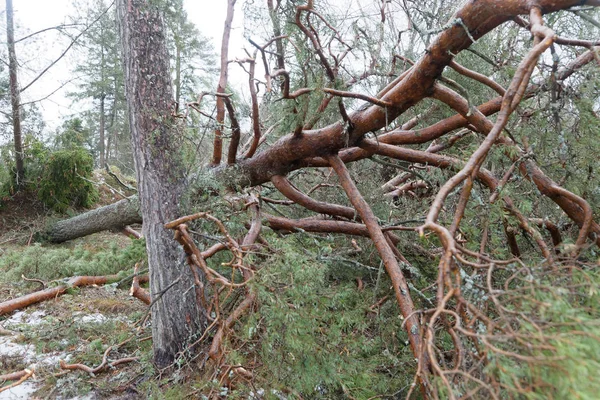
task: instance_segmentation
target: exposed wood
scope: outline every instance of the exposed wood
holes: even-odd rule
[[[16,373],[21,375],[16,382],[15,382],[11,384],[0,388],[0,393],[15,387],[21,384],[29,378],[34,375],[34,369],[26,369],[23,371],[18,373]]]
[[[122,230],[123,233],[128,236],[134,239],[140,239],[143,237],[141,233],[132,228],[131,226],[127,225]]]
[[[151,299],[149,293],[140,286],[140,277],[138,274],[139,267],[139,263],[137,263],[134,269],[134,276],[132,280],[132,284],[130,290],[129,295],[137,298],[147,305],[151,305]]]
[[[0,382],[12,381],[19,380],[28,374],[29,372],[28,370],[24,370],[22,371],[0,375]]]

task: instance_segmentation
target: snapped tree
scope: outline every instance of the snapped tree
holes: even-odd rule
[[[162,22],[151,0],[118,1],[118,9],[123,41],[127,92],[144,231],[149,254],[155,357],[159,366],[167,365],[203,331],[207,317],[218,330],[209,354],[218,360],[220,341],[237,317],[251,308],[255,295],[247,287],[245,298],[229,316],[212,317],[202,311],[218,309],[218,288],[214,303],[206,304],[205,284],[232,289],[245,285],[253,273],[243,256],[258,237],[260,221],[275,230],[349,234],[371,238],[392,283],[412,351],[418,363],[417,376],[424,397],[434,397],[432,375],[448,388],[449,397],[454,399],[453,378],[462,374],[496,397],[495,392],[469,365],[484,363],[481,326],[492,334],[501,328],[475,302],[464,297],[464,270],[489,270],[518,261],[511,257],[498,258],[488,247],[489,227],[484,228],[479,242],[463,233],[460,227],[475,193],[478,201],[489,206],[501,200],[504,212],[536,247],[548,266],[554,265],[559,257],[576,259],[586,247],[600,244],[600,230],[588,201],[549,178],[532,155],[526,137],[518,139],[511,131],[520,124],[509,126],[510,118],[527,99],[557,98],[556,88],[573,84],[568,79],[598,57],[598,41],[562,37],[546,24],[543,16],[582,5],[599,6],[598,0],[474,1],[465,2],[432,41],[407,6],[412,31],[426,36],[427,48],[413,61],[397,52],[403,42],[394,30],[395,44],[383,49],[386,35],[375,40],[357,23],[353,35],[343,35],[311,0],[304,5],[267,1],[272,29],[266,43],[250,42],[256,51],[238,62],[249,74],[250,112],[250,133],[243,144],[242,130],[233,99],[227,92],[228,43],[235,0],[229,0],[222,46],[221,77],[216,93],[217,107],[213,152],[208,173],[232,190],[271,184],[290,201],[264,198],[260,201],[286,205],[295,204],[321,215],[300,219],[277,217],[258,211],[256,199],[244,198],[254,215],[249,233],[239,244],[219,221],[206,212],[176,219],[186,212],[179,206],[187,183],[180,157],[180,136],[172,95]],[[389,197],[415,196],[417,189],[426,187],[435,192],[427,213],[419,225],[384,224],[359,189],[346,164],[370,158],[381,162],[384,156],[393,167],[407,171],[390,179],[382,187]],[[509,21],[529,33],[532,42],[521,43],[519,55],[503,83],[457,63],[461,52]],[[422,312],[416,307],[403,266],[409,263],[396,246],[395,230],[413,232],[416,238],[435,234],[441,247],[433,308]],[[543,197],[552,201],[577,227],[574,243],[561,251],[557,246],[562,240],[550,221],[530,218],[503,189],[517,170]],[[294,186],[286,176],[297,169],[332,168],[352,207],[315,199]],[[194,244],[186,224],[199,217],[214,222],[227,240],[202,251]],[[550,87],[534,79],[548,49],[557,55],[555,46],[585,48],[560,65],[554,60]],[[239,271],[240,281],[230,280],[209,267],[206,260],[220,250],[233,253],[232,268]],[[483,84],[485,102],[473,104],[476,95],[443,74],[450,68],[461,78]],[[67,234],[74,225],[90,225],[86,232],[94,231],[93,220],[86,221],[85,215],[59,223],[62,241],[80,234]],[[451,338],[455,356],[449,363],[435,349],[442,329]],[[367,42],[368,52],[362,73],[356,73],[351,59],[358,44]],[[413,129],[439,106],[426,109],[422,105],[433,99],[447,111],[435,122]],[[453,172],[437,188],[423,177],[432,167]],[[503,245],[517,258],[520,252],[513,230],[505,224]],[[492,153],[508,162],[509,167],[499,173],[485,168]],[[380,2],[380,28],[387,24],[388,2]],[[536,228],[541,225],[553,233],[551,245]],[[266,134],[284,129],[288,131],[270,144]],[[387,83],[373,95],[367,94],[375,85],[371,77]],[[496,69],[504,64],[474,50]],[[264,81],[255,76],[256,63],[263,63]],[[202,112],[202,96],[188,107]],[[174,229],[183,251],[174,242],[166,228]],[[482,199],[478,184],[489,189],[489,199]],[[258,87],[267,89],[261,104],[257,92]],[[229,146],[223,163],[223,142],[228,137]],[[468,137],[472,142],[453,153]],[[532,116],[521,112],[519,122]],[[380,60],[385,56],[391,59],[386,65]],[[185,256],[189,270],[181,264]],[[351,104],[358,99],[362,106]]]

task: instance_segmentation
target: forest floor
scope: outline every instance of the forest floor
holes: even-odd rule
[[[129,296],[127,284],[117,286],[113,285],[71,288],[65,294],[52,300],[43,302],[0,316],[0,375],[26,370],[34,370],[34,375],[16,387],[0,392],[0,399],[47,399],[146,398],[152,376],[150,330],[148,322],[148,307],[137,299]],[[0,277],[0,302],[55,285],[60,278],[49,282],[25,280],[51,275],[48,271],[36,271],[37,266],[28,266],[29,276],[15,279],[15,271],[11,270],[10,256],[30,254],[37,245],[42,255],[46,250],[84,251],[90,254],[109,251],[113,248],[126,248],[133,240],[119,233],[104,232],[58,245],[45,244],[41,246],[35,243],[36,233],[42,231],[46,223],[53,218],[35,198],[22,193],[4,202],[0,212]],[[109,368],[96,374],[89,374],[80,370],[61,369],[60,360],[70,364],[80,363],[94,368],[102,363],[104,354],[109,346],[113,346],[108,355],[108,361],[129,357],[137,357],[136,361]],[[41,263],[41,268],[49,268],[47,263]],[[12,382],[0,383],[0,388]],[[24,268],[15,263],[14,269]],[[58,261],[56,268],[63,268]]]

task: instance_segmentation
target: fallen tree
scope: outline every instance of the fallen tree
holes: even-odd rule
[[[132,196],[110,205],[86,212],[70,219],[55,222],[49,226],[44,235],[50,242],[58,243],[89,235],[95,233],[107,230],[124,228],[129,225],[137,223],[141,223],[141,218],[139,200],[137,196]]]
[[[352,66],[344,64],[345,56],[354,50],[310,0],[305,5],[289,8],[270,7],[294,22],[293,28],[304,40],[277,34],[258,47],[254,56],[237,62],[248,66],[252,130],[245,154],[241,146],[241,130],[232,99],[225,93],[228,63],[227,50],[230,25],[226,23],[221,60],[222,72],[217,93],[217,124],[211,165],[199,173],[223,183],[230,191],[251,187],[260,192],[270,182],[285,199],[263,199],[264,203],[299,206],[320,216],[296,219],[254,213],[252,230],[258,229],[256,220],[263,218],[271,228],[291,232],[342,233],[370,238],[389,275],[417,366],[416,379],[425,398],[437,397],[433,389],[438,379],[454,399],[457,375],[474,384],[473,396],[481,389],[498,399],[499,383],[486,381],[487,352],[498,351],[479,330],[515,337],[510,324],[496,324],[487,307],[503,310],[497,303],[464,297],[464,281],[487,275],[489,294],[495,294],[491,277],[499,268],[519,263],[523,253],[510,223],[515,224],[550,269],[558,256],[576,260],[590,246],[600,243],[600,230],[587,199],[567,189],[546,174],[530,148],[528,135],[514,135],[533,115],[518,110],[529,99],[548,100],[551,117],[560,112],[554,105],[570,86],[580,81],[568,79],[598,57],[598,41],[563,38],[544,22],[544,15],[582,4],[600,6],[600,1],[471,1],[464,4],[415,62],[395,54],[396,46],[390,46],[391,71],[382,69],[380,59],[384,53],[380,47],[365,64],[369,66],[362,75],[349,73]],[[229,296],[234,288],[246,286],[254,267],[245,263],[245,250],[217,219],[204,212],[172,220],[188,177],[178,180],[175,171],[181,171],[180,159],[168,159],[178,152],[159,152],[145,148],[150,143],[172,151],[174,117],[182,117],[165,105],[157,111],[151,103],[152,113],[141,112],[134,136],[138,150],[138,180],[151,179],[147,186],[140,184],[143,219],[132,198],[119,206],[127,219],[112,210],[111,229],[144,220],[144,232],[150,232],[161,240],[148,244],[148,252],[169,254],[162,260],[164,269],[179,264],[173,245],[167,246],[165,229],[174,229],[188,261],[185,292],[190,297],[194,287],[196,307],[209,324],[207,330],[219,326],[209,356],[220,360],[222,338],[241,314],[251,309],[255,299],[250,289],[228,318],[210,316],[220,310],[221,296]],[[391,199],[406,193],[421,201],[416,191],[425,188],[430,191],[419,225],[384,224],[382,213],[378,217],[346,165],[378,156],[387,158],[382,162],[400,171],[381,185]],[[532,41],[523,40],[507,62],[511,67],[501,83],[457,63],[460,53],[507,21],[513,21]],[[391,230],[409,231],[422,237],[434,235],[442,248],[436,278],[426,289],[433,290],[434,307],[425,302],[416,307],[412,290],[399,262],[406,263]],[[311,197],[314,189],[296,187],[287,176],[294,170],[330,167],[325,186],[333,170],[351,207]],[[552,201],[578,228],[574,246],[565,254],[551,247],[558,243],[555,229],[550,246],[535,226],[557,226],[529,222],[547,217],[540,201]],[[272,93],[277,93],[295,117],[285,125],[278,120],[261,119],[254,66],[261,55],[266,71],[264,86]],[[49,228],[49,238],[57,242],[102,229],[103,208],[60,223],[61,229]],[[202,251],[190,236],[186,222],[206,217],[219,226],[224,241]],[[420,114],[402,123],[401,118],[406,112],[423,106],[429,100],[455,115],[440,117],[434,124]],[[207,264],[206,259],[221,250],[232,253],[232,278],[225,277]],[[543,54],[547,51],[557,54],[555,46],[587,48],[559,67],[558,55],[548,70]],[[488,96],[477,108],[470,91],[443,74],[450,68],[464,81],[475,82]],[[529,186],[523,211],[507,189],[517,171]],[[388,77],[387,84],[374,96],[350,91],[365,89],[358,84],[368,77]],[[260,149],[268,124],[274,130],[280,125],[292,128],[268,147]],[[309,63],[289,63],[283,41],[290,41],[298,52],[305,48]],[[175,274],[152,290],[153,299],[160,298],[178,279]],[[451,339],[453,356],[446,360],[439,350],[443,346],[442,333]],[[576,119],[584,110],[592,120],[595,112],[572,106],[562,119]],[[472,224],[482,223],[482,233],[463,233],[467,214]],[[221,162],[225,130],[231,131],[226,164]],[[313,116],[300,106],[306,97],[318,105]],[[432,184],[426,176],[437,170],[446,170],[443,180]],[[145,92],[131,87],[130,97],[143,103]],[[352,107],[343,101],[348,98],[366,101],[362,107]],[[481,56],[494,67],[492,76],[506,65]],[[212,287],[213,304],[206,304],[205,285]],[[548,83],[531,82],[537,67],[539,76],[547,77]],[[369,38],[357,28],[355,45]],[[188,108],[201,112],[202,96]],[[386,7],[383,1],[380,25],[386,25]],[[232,18],[234,0],[228,0],[228,22]],[[154,84],[142,73],[144,91]],[[398,71],[396,59],[406,60],[407,68]],[[493,213],[497,198],[502,200],[502,211]],[[157,112],[165,119],[143,120]],[[496,250],[508,247],[514,259]],[[490,245],[491,234],[503,245]],[[168,300],[180,305],[185,302],[175,296]],[[264,50],[275,43],[277,54]],[[265,105],[276,107],[276,101],[265,99]],[[479,182],[490,192],[483,197]],[[280,32],[275,18],[272,32]],[[130,58],[128,65],[133,71],[135,64]],[[318,123],[328,116],[331,123]],[[196,332],[203,339],[208,332]],[[429,148],[408,147],[427,144]]]

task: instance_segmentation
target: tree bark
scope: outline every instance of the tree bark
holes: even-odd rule
[[[196,301],[192,274],[185,264],[185,255],[177,242],[173,240],[172,233],[164,228],[164,224],[180,216],[180,200],[186,184],[180,140],[182,135],[171,112],[173,97],[164,25],[155,2],[148,0],[117,0],[117,9],[123,52],[126,94],[142,216],[144,220],[143,231],[147,246],[152,302],[152,331],[155,362],[159,368],[168,367],[180,354],[186,354],[190,344],[202,334],[205,324]]]
[[[59,221],[49,226],[45,235],[48,240],[52,242],[59,243],[106,230],[113,229],[119,229],[128,225],[142,222],[139,201],[137,196],[131,196],[130,198],[124,199],[108,206],[98,208],[72,218],[65,220]]]
[[[12,0],[6,0],[7,36],[7,42],[9,57],[9,75],[11,98],[12,118],[15,151],[16,171],[15,181],[17,189],[24,188],[24,159],[22,138],[21,129],[20,100],[20,90],[18,86],[17,63],[15,48],[14,29],[14,24],[13,19],[14,13]]]

